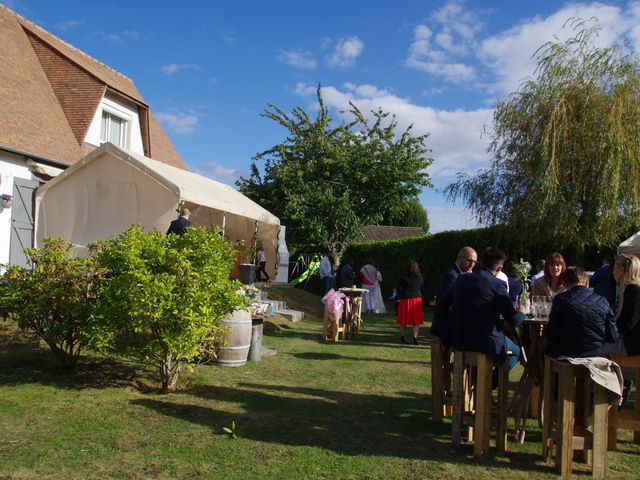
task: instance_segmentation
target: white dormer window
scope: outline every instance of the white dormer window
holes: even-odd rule
[[[102,112],[101,129],[100,138],[101,142],[110,142],[123,148],[128,148],[129,126],[129,120],[105,108]]]
[[[104,143],[108,142],[135,153],[144,155],[144,151],[140,121],[139,106],[114,92],[107,90],[97,108],[84,140],[87,144],[97,147]]]

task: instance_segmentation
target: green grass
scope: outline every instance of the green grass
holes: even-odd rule
[[[321,310],[318,298],[294,289],[270,289],[270,297],[286,299],[291,307],[306,310],[306,321],[294,325],[276,317],[265,325],[264,344],[278,350],[277,355],[239,368],[201,367],[189,375],[181,391],[166,395],[142,392],[132,386],[131,377],[139,366],[93,357],[86,358],[76,376],[63,375],[47,351],[4,322],[0,326],[0,479],[75,478],[355,479],[487,479],[491,478],[528,479],[556,478],[551,467],[540,461],[540,431],[533,420],[524,445],[509,444],[511,451],[480,462],[473,459],[469,445],[456,452],[449,445],[449,424],[439,425],[431,423],[428,340],[424,335],[419,346],[400,345],[393,316],[365,316],[365,333],[350,341],[333,344],[321,342]],[[619,452],[609,453],[610,479],[635,479],[640,465],[640,448],[629,442],[630,436],[623,433]],[[235,421],[237,440],[222,431]],[[579,477],[587,474],[586,466],[579,465]]]

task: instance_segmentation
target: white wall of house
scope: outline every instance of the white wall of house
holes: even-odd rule
[[[24,158],[10,153],[6,152],[0,150],[0,194],[6,194],[13,195],[14,179],[18,178],[30,180],[35,179],[27,166]],[[0,205],[0,264],[7,264],[9,260],[10,248],[11,226],[11,208],[3,208]]]
[[[84,142],[97,147],[103,143],[101,140],[101,129],[103,110],[120,117],[128,122],[126,144],[120,146],[133,152],[144,155],[144,151],[137,105],[107,90],[93,118]]]

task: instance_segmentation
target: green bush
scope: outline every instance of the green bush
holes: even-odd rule
[[[45,342],[66,370],[73,372],[81,352],[95,343],[94,330],[91,314],[98,300],[98,293],[102,274],[93,257],[85,258],[72,258],[70,254],[72,245],[62,239],[45,238],[43,242],[43,248],[25,250],[33,267],[29,269],[13,265],[3,274],[0,284],[0,316],[17,321],[21,328],[32,331]]]
[[[235,251],[223,238],[220,229],[208,230],[202,227],[192,227],[183,236],[167,235],[158,231],[147,233],[140,227],[132,226],[119,236],[99,243],[97,257],[100,265],[109,271],[110,278],[101,291],[101,300],[95,311],[95,320],[101,326],[99,346],[103,351],[130,357],[157,368],[165,391],[175,388],[181,367],[194,364],[199,358],[215,355],[214,348],[222,333],[218,323],[222,317],[243,305],[244,299],[239,293],[240,284],[229,279],[231,264],[235,257]]]

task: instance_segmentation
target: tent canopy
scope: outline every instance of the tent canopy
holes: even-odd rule
[[[640,232],[636,232],[636,233],[627,239],[622,242],[618,247],[618,254],[628,254],[635,255],[640,257]]]
[[[243,241],[249,247],[256,235],[264,247],[268,262],[267,270],[271,276],[275,270],[280,220],[262,207],[231,187],[198,174],[174,167],[125,150],[110,143],[106,143],[39,188],[36,194],[36,243],[46,237],[62,237],[83,248],[94,240],[118,234],[132,224],[140,224],[148,230],[156,229],[166,231],[171,220],[175,219],[177,210],[184,205],[191,209],[193,225],[209,226],[216,225],[222,227],[229,241]]]

